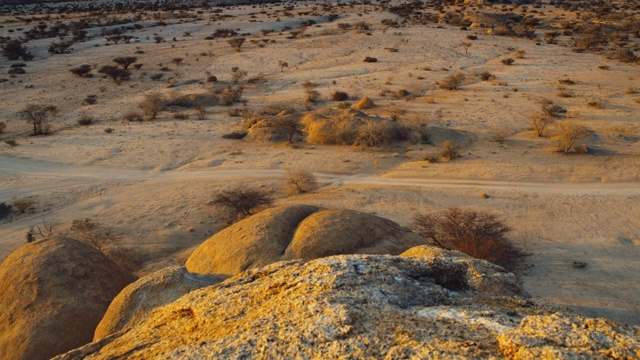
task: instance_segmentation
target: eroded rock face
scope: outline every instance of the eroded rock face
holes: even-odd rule
[[[133,276],[88,244],[73,240],[60,238],[54,238],[27,244],[19,248],[7,257],[0,267],[0,358],[33,360],[46,359],[92,341],[94,331],[112,299],[116,296],[121,289],[134,280]]]
[[[218,283],[229,277],[224,275],[204,275],[188,273],[184,267],[174,266],[160,270],[142,278],[124,288],[114,299],[95,330],[94,340],[99,340],[137,322],[155,308],[169,304],[184,295],[194,290]]]
[[[187,270],[194,273],[217,274],[236,274],[244,270],[263,266],[282,260],[304,259],[309,260],[330,255],[362,253],[371,254],[398,254],[412,247],[428,243],[422,237],[403,228],[394,222],[372,215],[350,210],[322,209],[314,206],[294,205],[268,209],[233,225],[213,236],[196,249],[186,262]]]
[[[306,263],[301,261],[281,262],[263,268],[246,271],[219,284],[193,291],[170,304],[156,309],[134,327],[59,357],[57,359],[111,359],[125,356],[129,359],[172,358],[206,359],[217,358],[410,358],[536,358],[547,353],[560,358],[578,354],[590,359],[613,354],[622,357],[640,357],[638,329],[603,320],[589,320],[559,308],[533,302],[524,298],[502,296],[484,292],[468,279],[468,264],[455,258],[416,258],[374,255],[342,255],[313,260]]]

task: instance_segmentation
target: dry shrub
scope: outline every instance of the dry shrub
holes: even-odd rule
[[[215,195],[213,200],[210,204],[224,207],[232,211],[232,218],[238,218],[251,215],[252,211],[259,207],[266,206],[270,206],[273,202],[273,200],[266,191],[256,188],[252,188],[247,185],[238,185],[236,187],[220,191]]]
[[[570,151],[575,144],[585,139],[589,134],[589,130],[585,127],[581,125],[576,124],[572,122],[567,122],[558,124],[558,133],[555,138],[557,142],[558,146],[558,151],[566,154]]]
[[[5,122],[1,121],[0,122],[0,134],[3,134],[6,130],[7,126]]]
[[[335,91],[331,96],[331,100],[334,101],[344,101],[349,100],[349,96],[346,92],[340,91]]]
[[[451,160],[460,157],[459,151],[459,147],[455,145],[452,141],[448,140],[443,142],[442,146],[439,152],[440,157],[443,159],[447,160]]]
[[[376,147],[381,146],[389,143],[396,138],[397,130],[389,124],[384,122],[369,122],[364,125],[359,127],[353,144],[357,146]]]
[[[123,114],[123,118],[124,120],[133,122],[134,121],[143,121],[143,116],[142,114],[138,112],[133,110],[129,110]]]
[[[536,112],[529,117],[530,122],[533,128],[537,132],[538,137],[542,137],[545,131],[549,124],[553,123],[554,119],[549,115],[543,112]]]
[[[95,222],[90,218],[73,220],[70,229],[65,235],[71,238],[87,243],[91,245],[101,252],[111,260],[130,271],[135,269],[137,253],[131,249],[124,249],[121,243],[123,235],[99,223]]]
[[[25,198],[17,198],[13,200],[12,205],[14,207],[22,214],[26,213],[34,208],[37,203],[38,202],[33,199]]]
[[[232,49],[238,52],[240,52],[242,46],[246,40],[244,37],[239,37],[241,38],[236,38],[228,40],[227,39],[227,43],[232,47]]]
[[[458,72],[456,73],[446,77],[439,82],[437,84],[440,89],[451,90],[457,90],[462,84],[465,78],[465,76],[462,72]]]
[[[315,85],[309,81],[305,81],[302,86],[305,94],[304,101],[307,102],[314,102],[318,101],[320,97],[320,93],[319,92],[315,90]]]
[[[225,106],[230,106],[235,103],[242,102],[242,95],[244,90],[240,85],[235,87],[228,87],[223,89],[220,93],[220,99],[221,103]]]
[[[517,263],[525,254],[514,246],[505,236],[512,230],[503,223],[501,219],[494,215],[483,211],[465,210],[453,207],[439,212],[431,213],[418,212],[414,214],[412,228],[416,232],[436,245],[451,250],[457,250],[477,258],[489,261],[510,269],[514,268]]]
[[[165,99],[161,94],[157,93],[154,93],[146,95],[143,101],[139,103],[139,106],[148,117],[152,120],[156,118],[160,111],[162,111],[165,105]]]
[[[301,170],[292,170],[288,169],[286,172],[284,179],[284,183],[287,188],[291,191],[297,193],[307,193],[313,191],[317,186],[317,181],[315,176],[309,171],[300,169]]]

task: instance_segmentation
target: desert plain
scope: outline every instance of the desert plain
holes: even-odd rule
[[[365,211],[411,227],[413,214],[455,207],[485,211],[499,216],[511,229],[509,239],[528,254],[515,269],[523,287],[533,298],[568,307],[587,316],[604,317],[630,324],[640,324],[640,75],[637,64],[610,57],[609,47],[637,50],[639,38],[632,35],[624,43],[587,51],[575,51],[578,32],[546,41],[544,35],[562,28],[564,22],[601,24],[615,28],[619,22],[586,17],[590,10],[542,3],[516,5],[465,3],[425,7],[424,12],[464,15],[463,24],[453,24],[450,17],[421,22],[392,10],[406,2],[292,3],[191,7],[171,10],[74,11],[50,14],[46,23],[134,18],[131,22],[86,28],[88,35],[58,55],[47,50],[59,38],[36,38],[24,44],[34,57],[31,61],[0,59],[0,121],[7,125],[0,138],[0,203],[30,198],[34,205],[23,213],[15,210],[0,222],[0,261],[24,243],[29,228],[52,226],[51,232],[66,231],[73,220],[90,218],[120,234],[122,246],[136,254],[133,269],[140,276],[172,264],[183,262],[194,248],[227,225],[226,212],[210,203],[218,191],[241,185],[268,191],[278,204],[305,204]],[[370,146],[308,142],[308,128],[302,126],[292,140],[251,133],[259,119],[275,115],[273,108],[304,114],[323,111],[332,116],[363,116],[400,123],[409,135]],[[4,6],[0,21],[0,36],[14,38],[39,23],[25,18],[45,16],[35,4],[20,9]],[[490,34],[503,19],[485,15],[506,13],[538,19],[533,38]],[[50,134],[33,136],[31,124],[18,115],[29,104],[55,105]],[[135,56],[140,67],[118,84],[98,69],[123,56]],[[293,193],[282,183],[287,170],[304,170],[315,174],[318,185],[310,192]],[[229,105],[206,103],[198,109],[175,100],[203,97],[241,85],[241,97]],[[579,124],[589,130],[567,154],[557,151],[557,138],[565,123]],[[539,137],[532,127],[531,117],[549,102],[564,108]],[[153,120],[138,106],[153,94],[160,95],[166,104]],[[439,159],[438,154],[446,139],[457,145],[460,158]],[[440,87],[444,79],[460,72],[463,79],[455,91]],[[69,70],[87,64],[94,76],[75,76]],[[366,96],[376,105],[366,109],[351,109]],[[638,23],[637,4],[635,8],[617,8],[611,13],[627,12]],[[25,74],[8,74],[12,64],[23,62]],[[230,29],[238,34],[230,37],[212,36],[218,29]],[[133,36],[128,42],[109,40],[110,33]],[[250,134],[242,139],[222,138],[227,134],[246,131]],[[244,36],[245,40],[237,50],[227,40]],[[331,100],[336,91],[348,94],[346,101]],[[133,112],[143,119],[124,119]],[[316,96],[308,98],[309,82]]]

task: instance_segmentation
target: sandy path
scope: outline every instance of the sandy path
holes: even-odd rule
[[[217,169],[197,170],[148,171],[94,166],[79,166],[0,155],[0,166],[5,187],[38,180],[60,178],[83,180],[130,180],[195,180],[204,179],[215,181],[278,179],[284,175],[285,170],[258,169],[236,170],[221,170]],[[509,189],[520,192],[573,195],[603,194],[628,195],[640,194],[640,183],[634,182],[604,183],[555,183],[478,180],[408,178],[395,178],[379,176],[347,175],[335,175],[323,173],[316,173],[318,180],[325,184],[378,186],[385,187],[403,187],[422,188],[427,187],[454,188]],[[34,189],[34,185],[18,188],[13,191],[23,193]],[[12,195],[3,191],[0,200]],[[48,183],[42,185],[48,187]]]

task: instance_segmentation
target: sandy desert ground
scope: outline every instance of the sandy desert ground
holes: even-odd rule
[[[223,9],[230,17],[211,22],[207,15],[186,21],[168,18],[165,26],[153,26],[153,20],[138,21],[144,28],[130,32],[137,40],[107,46],[103,36],[75,44],[70,54],[47,54],[50,38],[27,42],[36,59],[26,63],[25,73],[0,84],[0,121],[7,122],[7,131],[0,135],[0,203],[27,197],[37,201],[36,208],[25,214],[14,214],[0,224],[0,260],[25,242],[25,231],[44,220],[63,230],[73,219],[92,218],[125,235],[125,244],[140,253],[139,275],[183,258],[188,251],[224,227],[221,211],[209,204],[215,192],[242,182],[272,191],[277,204],[301,203],[358,210],[376,214],[408,226],[415,211],[436,211],[452,205],[498,213],[513,230],[509,238],[531,254],[519,269],[524,288],[535,298],[564,305],[590,316],[601,316],[640,325],[640,145],[639,96],[628,89],[640,89],[638,65],[622,63],[591,52],[573,53],[571,47],[519,38],[487,35],[484,28],[462,29],[448,24],[412,24],[388,29],[381,20],[402,20],[398,15],[366,5],[335,9],[338,19],[329,23],[319,9],[313,16],[313,4],[297,3],[296,10],[310,13],[289,18],[272,16],[282,5],[241,6]],[[121,119],[127,110],[136,110],[146,94],[158,92],[169,98],[208,92],[212,86],[231,86],[231,67],[247,71],[247,79],[263,74],[261,82],[243,84],[246,103],[230,107],[256,109],[275,104],[286,104],[300,110],[340,106],[327,98],[335,91],[345,91],[355,100],[368,95],[378,106],[362,111],[373,116],[389,117],[389,105],[406,110],[401,121],[427,126],[461,141],[461,158],[435,163],[424,161],[426,155],[437,153],[439,146],[405,141],[374,148],[306,143],[275,143],[226,139],[221,136],[242,128],[242,118],[229,116],[229,106],[208,107],[205,120],[198,120],[193,109],[188,119],[176,119],[170,111],[162,111],[155,121],[131,122]],[[119,85],[101,76],[78,78],[68,70],[83,64],[109,65],[115,56],[136,56],[143,67]],[[568,121],[580,123],[592,130],[584,142],[590,153],[564,155],[553,150],[557,124]],[[26,104],[54,104],[59,108],[50,136],[29,136],[30,126],[16,115]],[[535,135],[527,118],[539,108],[542,97],[567,108],[566,118],[558,119],[543,138]],[[322,185],[313,193],[292,195],[281,188],[285,169],[303,169],[314,172]],[[220,28],[239,29],[249,39],[237,53],[222,39],[204,39]],[[435,83],[458,70],[468,76],[458,91],[439,90]],[[314,82],[322,100],[313,104],[303,103],[303,82]],[[297,28],[303,20],[315,20],[302,37],[291,38],[285,27]],[[339,31],[337,23],[370,23],[369,31]],[[392,91],[405,89],[414,96],[397,100],[380,92],[385,89]],[[30,27],[13,21],[0,28],[0,35],[10,36],[9,29]],[[503,145],[490,140],[498,129],[508,133]],[[170,68],[161,82],[148,77],[166,66]],[[466,53],[461,45],[471,33],[478,36]],[[76,124],[83,113],[95,120],[89,127]],[[494,81],[480,81],[477,75],[486,70],[495,75]],[[0,71],[5,74],[13,62],[1,58]],[[206,71],[218,77],[218,83],[204,83]],[[558,97],[559,87],[574,94],[571,98]],[[92,93],[98,100],[93,106],[82,103]],[[366,56],[377,57],[378,63],[363,63]],[[514,65],[503,65],[501,59],[515,58]],[[163,36],[167,41],[155,44],[153,36]],[[574,260],[588,264],[583,268],[574,268]],[[560,85],[562,79],[571,79],[576,84]],[[179,57],[184,60],[178,65],[169,62]],[[523,58],[516,57],[517,50],[525,50]],[[289,63],[282,72],[278,61]],[[545,7],[549,17],[557,10]],[[4,142],[14,138],[16,147]],[[263,36],[262,29],[276,30]],[[589,106],[595,99],[601,106]]]

